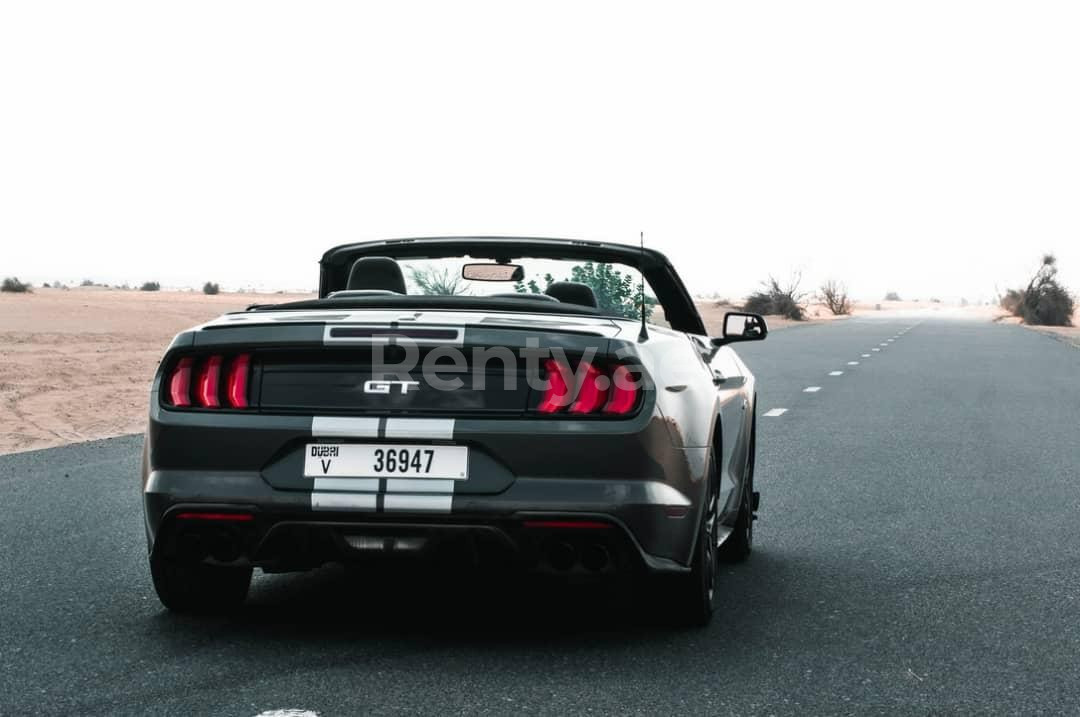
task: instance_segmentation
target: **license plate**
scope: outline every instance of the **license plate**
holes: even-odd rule
[[[463,446],[408,445],[395,444],[307,444],[304,473],[305,477],[373,478],[396,477],[466,480],[468,471],[468,448]]]

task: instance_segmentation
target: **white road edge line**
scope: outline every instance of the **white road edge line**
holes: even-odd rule
[[[781,416],[789,410],[785,408],[775,408],[768,411],[763,415],[766,417],[777,417]]]

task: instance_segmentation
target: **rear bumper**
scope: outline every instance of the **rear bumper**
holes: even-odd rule
[[[456,494],[445,504],[393,507],[380,505],[370,511],[313,508],[312,492],[275,489],[258,472],[150,471],[143,486],[146,525],[151,551],[168,558],[257,566],[269,570],[302,570],[326,563],[384,557],[434,558],[441,562],[465,560],[553,572],[683,572],[696,535],[697,509],[681,492],[661,482],[538,478],[519,478],[497,495]],[[182,515],[202,512],[251,515],[243,521],[193,519]]]

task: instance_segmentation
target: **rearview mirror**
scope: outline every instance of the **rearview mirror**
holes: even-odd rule
[[[478,281],[522,281],[524,277],[524,267],[516,264],[486,263],[470,263],[463,266],[462,275],[463,279]]]
[[[765,339],[768,333],[768,328],[765,320],[761,315],[741,312],[728,312],[724,314],[723,327],[723,337],[711,339],[714,346],[720,346],[735,342],[761,340]]]

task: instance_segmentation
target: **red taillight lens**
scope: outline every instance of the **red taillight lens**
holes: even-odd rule
[[[171,403],[175,406],[187,407],[191,405],[190,393],[191,383],[192,360],[189,356],[179,360],[173,370],[169,380],[169,396]]]
[[[245,408],[249,407],[248,398],[248,380],[251,358],[249,354],[238,355],[233,361],[228,374],[226,386],[226,395],[230,406],[234,408]]]
[[[612,374],[611,397],[604,409],[604,413],[615,415],[624,415],[631,412],[637,403],[639,385],[626,366],[617,366]]]
[[[602,373],[589,362],[582,361],[578,369],[578,374],[585,373],[575,401],[570,405],[569,412],[575,414],[587,414],[598,410],[606,403],[610,378]]]
[[[548,359],[543,363],[547,376],[548,386],[538,407],[540,413],[554,413],[567,405],[569,401],[569,387],[565,376],[570,373],[569,367],[553,359]]]
[[[554,414],[562,412],[578,415],[593,415],[601,413],[611,416],[624,416],[633,412],[639,403],[640,381],[627,366],[619,365],[606,369],[601,369],[588,361],[581,361],[575,374],[567,364],[553,359],[546,359],[544,365],[549,385],[536,409],[541,413]],[[573,390],[577,376],[581,376],[581,382],[575,395]]]
[[[201,406],[209,408],[216,408],[220,406],[219,396],[220,374],[222,359],[221,355],[213,355],[206,359],[199,373],[196,388],[196,398]]]
[[[178,359],[166,379],[162,402],[168,406],[185,408],[192,407],[215,409],[223,408],[242,409],[251,409],[250,391],[253,356],[249,353],[235,355],[231,358],[218,354],[202,357],[189,356]]]

